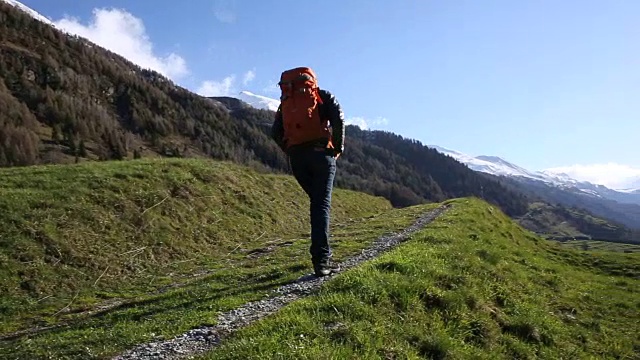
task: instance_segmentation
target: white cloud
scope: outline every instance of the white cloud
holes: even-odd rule
[[[386,126],[388,123],[388,119],[379,117],[374,119],[367,119],[363,117],[349,117],[344,120],[347,125],[354,125],[359,127],[364,130],[369,129],[373,127],[377,127]]]
[[[623,189],[637,187],[640,179],[640,168],[636,168],[626,165],[614,163],[604,163],[606,164],[575,165],[551,168],[546,170],[555,173],[564,173],[577,180],[590,182],[595,184],[599,184],[614,189]]]
[[[236,14],[233,10],[237,8],[235,0],[216,0],[213,7],[215,17],[219,22],[230,24],[235,23],[236,19]]]
[[[69,33],[83,37],[97,44],[122,56],[142,67],[154,70],[174,80],[182,77],[189,73],[185,59],[177,54],[171,53],[163,57],[154,52],[153,45],[147,34],[142,20],[124,10],[114,9],[93,9],[93,18],[85,25],[78,19],[66,16],[62,19],[54,22],[55,26]]]
[[[254,80],[256,75],[255,70],[249,70],[244,74],[243,81],[243,85],[247,86],[250,83]]]
[[[345,119],[345,123],[348,125],[354,125],[359,127],[362,129],[368,129],[368,125],[367,120],[361,117],[350,117]]]
[[[216,19],[221,22],[224,23],[232,24],[236,21],[236,17],[234,13],[228,10],[219,9],[214,12]]]
[[[217,80],[205,80],[195,92],[203,96],[236,96],[240,91],[237,86],[237,77],[234,73],[219,81]],[[242,77],[242,85],[246,86],[254,80],[256,75],[255,70],[248,70]]]
[[[230,96],[236,93],[234,89],[235,75],[231,75],[226,77],[221,81],[214,81],[212,80],[203,82],[196,92],[203,96]]]

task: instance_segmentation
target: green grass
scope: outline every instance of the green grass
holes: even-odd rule
[[[605,241],[591,240],[572,240],[568,241],[559,242],[564,246],[578,250],[589,251],[619,252],[628,252],[633,253],[640,252],[640,245],[629,244]]]
[[[263,297],[271,290],[310,271],[308,251],[308,201],[291,176],[261,174],[233,164],[198,160],[142,160],[0,170],[0,334],[41,326],[59,326],[0,342],[0,358],[105,358],[147,341],[171,338],[192,328],[215,323],[218,314]],[[282,311],[241,331],[203,358],[364,358],[371,359],[442,358],[639,358],[640,340],[636,327],[640,319],[640,254],[578,250],[531,235],[490,205],[478,200],[460,199],[444,215],[399,248],[327,282],[320,293],[287,306]],[[380,235],[404,228],[435,204],[393,210],[386,200],[351,191],[335,190],[331,241],[337,262],[356,254]]]
[[[341,274],[322,288],[320,293],[289,305],[278,313],[240,331],[218,348],[200,358],[207,359],[416,359],[423,358],[446,359],[589,359],[640,359],[640,297],[640,254],[610,253],[610,257],[576,251],[537,237],[523,230],[496,209],[481,201],[462,199],[453,202],[455,206],[407,243],[371,262]]]
[[[234,164],[197,160],[146,160],[125,162],[89,163],[78,165],[5,169],[0,171],[0,289],[0,334],[41,326],[64,325],[32,336],[0,342],[0,355],[13,354],[21,358],[56,357],[89,358],[113,353],[158,336],[169,337],[214,320],[218,312],[228,310],[247,301],[261,298],[267,291],[310,271],[308,252],[308,200],[290,176],[260,174]],[[406,227],[420,214],[420,209],[413,208],[394,211],[386,200],[355,192],[337,189],[334,194],[332,227],[334,252],[337,260],[356,253],[381,234]]]

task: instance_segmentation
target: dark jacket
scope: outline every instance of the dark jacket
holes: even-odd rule
[[[332,129],[332,143],[335,151],[341,153],[344,149],[344,134],[345,130],[344,119],[344,115],[340,105],[335,96],[328,91],[320,89],[319,94],[323,104],[319,104],[319,110],[321,119],[329,121]],[[283,140],[284,134],[284,129],[282,121],[282,115],[280,106],[276,112],[274,124],[272,126],[272,137],[284,152],[289,152],[297,147],[318,146],[324,147],[328,144],[321,139],[305,144],[297,145],[289,150]]]

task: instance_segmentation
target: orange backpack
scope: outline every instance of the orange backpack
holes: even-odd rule
[[[332,148],[331,139],[331,131],[329,127],[329,123],[327,119],[321,119],[319,111],[319,105],[323,103],[318,92],[318,87],[316,75],[312,69],[307,67],[300,67],[292,69],[286,70],[282,72],[279,84],[281,91],[281,109],[284,131],[284,139],[287,143],[287,147],[317,140],[324,139],[328,140],[327,147]]]

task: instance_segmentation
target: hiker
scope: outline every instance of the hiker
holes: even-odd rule
[[[329,91],[319,89],[316,76],[313,70],[307,67],[300,67],[283,71],[280,78],[281,102],[277,110],[272,128],[272,137],[280,147],[288,156],[293,175],[310,200],[311,241],[310,252],[315,275],[320,277],[329,275],[340,270],[332,261],[332,253],[329,241],[329,227],[332,191],[336,168],[336,161],[343,151],[344,131],[344,116],[339,103]]]

